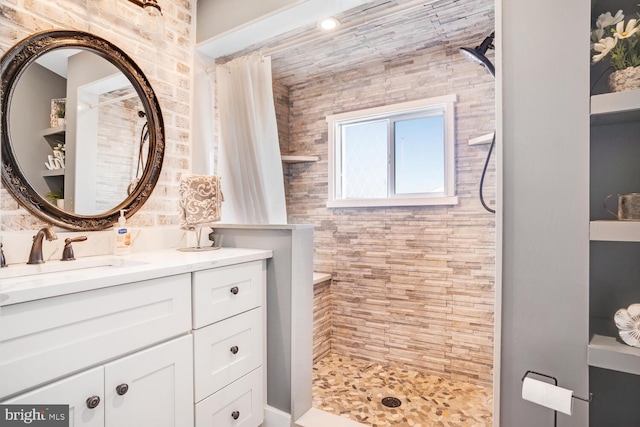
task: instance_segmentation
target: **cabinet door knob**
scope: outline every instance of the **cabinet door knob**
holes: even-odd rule
[[[231,415],[234,420],[237,420],[238,419],[240,415],[239,411],[233,411]]]
[[[234,346],[230,348],[231,353],[235,355],[236,354],[238,353],[239,349],[239,347],[238,346]]]
[[[86,400],[86,404],[89,409],[93,409],[97,407],[99,405],[100,401],[100,397],[96,396],[91,396]]]
[[[116,389],[117,394],[121,396],[126,394],[127,393],[129,388],[128,384],[124,383],[117,386]]]
[[[235,286],[231,288],[230,291],[232,294],[237,295],[239,291],[239,288],[236,286]]]

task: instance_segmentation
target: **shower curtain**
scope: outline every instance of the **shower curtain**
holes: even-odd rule
[[[271,58],[258,55],[249,55],[216,67],[216,78],[220,124],[220,140],[218,150],[217,169],[222,181],[222,188],[225,198],[222,209],[222,223],[287,224],[283,176],[272,87]]]

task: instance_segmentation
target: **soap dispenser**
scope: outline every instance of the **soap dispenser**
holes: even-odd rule
[[[131,234],[129,230],[126,225],[126,219],[124,215],[125,209],[120,210],[120,216],[118,220],[118,225],[115,227],[114,234],[115,239],[114,252],[115,255],[128,255],[131,251]]]

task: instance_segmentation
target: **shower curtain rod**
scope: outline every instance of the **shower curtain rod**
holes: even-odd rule
[[[320,37],[337,34],[353,28],[356,28],[371,22],[397,14],[405,11],[437,2],[438,0],[413,0],[373,14],[341,25],[335,31],[325,32],[316,32],[299,38],[270,48],[265,50],[261,51],[262,55],[266,56],[298,46],[314,40]],[[215,67],[209,67],[204,71],[209,74],[215,71]]]

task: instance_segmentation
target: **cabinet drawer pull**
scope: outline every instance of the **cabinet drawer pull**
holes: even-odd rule
[[[126,394],[127,393],[129,388],[128,384],[124,383],[117,386],[116,389],[117,394],[121,396]]]
[[[239,291],[239,288],[236,286],[235,286],[231,288],[230,291],[232,294],[237,295]]]
[[[86,404],[89,409],[93,409],[97,407],[99,405],[100,401],[100,397],[96,396],[91,396],[86,400]]]
[[[233,355],[234,353],[234,355],[238,353],[239,349],[239,347],[237,346],[232,346],[230,350]]]
[[[231,415],[234,420],[237,420],[238,419],[240,415],[239,411],[233,411]]]

